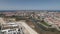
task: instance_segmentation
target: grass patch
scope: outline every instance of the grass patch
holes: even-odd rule
[[[46,21],[41,21],[41,23],[47,26],[51,26],[45,22]]]

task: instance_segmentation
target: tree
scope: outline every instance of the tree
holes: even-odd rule
[[[0,17],[5,17],[5,14],[0,14]]]
[[[1,22],[0,24],[0,31],[1,29]]]

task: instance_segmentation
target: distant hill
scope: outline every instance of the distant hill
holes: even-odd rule
[[[0,10],[0,12],[11,12],[22,11],[33,12],[39,11],[42,12],[60,12],[60,10]]]

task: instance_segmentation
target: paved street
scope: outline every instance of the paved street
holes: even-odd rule
[[[29,33],[30,34],[39,34],[37,32],[30,27],[23,21],[21,21],[17,22],[24,26]]]

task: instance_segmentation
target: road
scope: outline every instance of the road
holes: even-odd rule
[[[28,30],[29,34],[39,34],[29,26],[23,21],[22,21],[17,22],[21,24]]]
[[[40,22],[40,21],[33,19],[30,20],[33,22],[33,25],[34,23],[37,29],[38,31],[39,29],[39,33],[42,34],[43,34],[43,32],[47,31],[45,29],[47,28],[45,27],[41,24],[40,24],[36,22]]]

